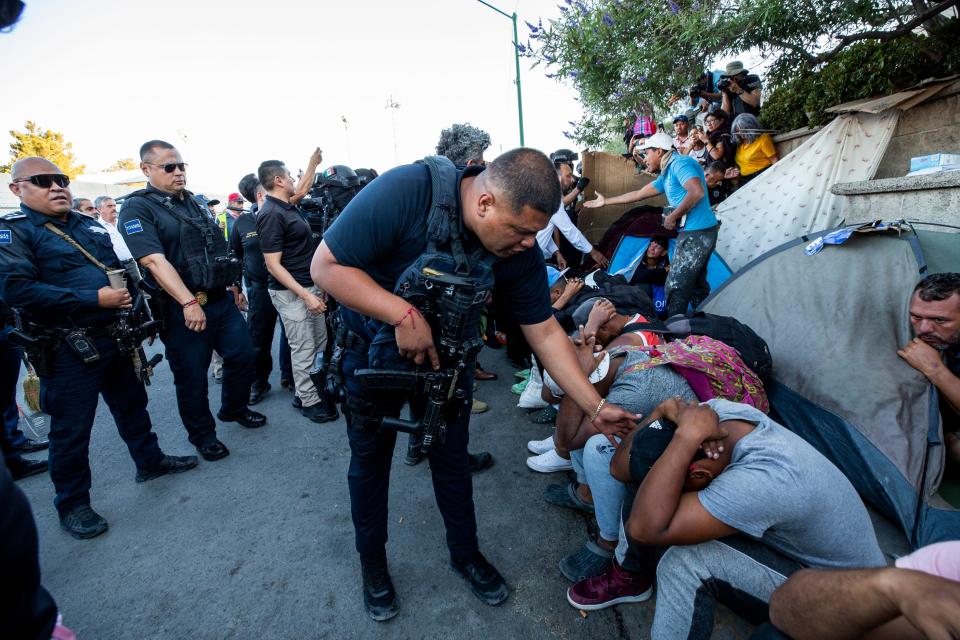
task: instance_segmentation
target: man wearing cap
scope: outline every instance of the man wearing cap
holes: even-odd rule
[[[707,263],[716,243],[719,224],[709,205],[704,171],[696,159],[673,152],[673,138],[662,132],[658,132],[644,141],[644,162],[648,171],[660,175],[656,180],[638,190],[608,198],[597,192],[595,199],[584,203],[586,208],[596,208],[611,204],[627,204],[641,201],[662,194],[666,196],[670,207],[664,209],[664,226],[671,230],[676,228],[680,231],[666,284],[668,316],[686,313],[689,304],[696,308],[709,294],[710,289],[706,279]]]
[[[585,178],[578,179],[573,173],[571,166],[565,162],[560,163],[554,162],[560,181],[562,192],[567,194],[561,201],[559,208],[551,217],[549,224],[537,234],[537,242],[545,259],[555,258],[559,269],[567,268],[567,263],[558,246],[558,241],[561,236],[567,239],[571,246],[593,260],[599,268],[606,267],[609,263],[606,257],[594,247],[573,222],[567,212],[565,205],[574,202],[589,181]]]
[[[206,211],[212,219],[217,220],[217,213],[214,206],[221,202],[217,199],[208,199],[204,194],[197,194],[193,196],[195,201]]]
[[[217,216],[218,223],[224,231],[225,238],[229,240],[230,235],[236,220],[244,211],[243,206],[245,200],[239,193],[235,192],[228,195],[228,203],[225,211]]]
[[[760,116],[761,106],[761,91],[762,87],[760,78],[756,75],[748,74],[742,62],[734,61],[727,64],[721,82],[717,84],[721,87],[722,97],[722,110],[734,116],[744,113]],[[724,80],[729,80],[729,84],[725,84]]]
[[[675,133],[673,140],[673,146],[674,150],[685,156],[689,150],[688,142],[690,137],[689,132],[689,119],[687,115],[680,114],[674,117],[673,122]]]

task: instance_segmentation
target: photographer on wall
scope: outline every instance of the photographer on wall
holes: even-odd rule
[[[759,116],[761,109],[761,93],[762,85],[759,76],[748,73],[741,61],[733,61],[727,64],[721,79],[717,84],[717,88],[722,92],[722,110],[733,117],[743,113]]]

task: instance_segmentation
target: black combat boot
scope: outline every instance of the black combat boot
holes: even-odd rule
[[[364,603],[368,613],[373,620],[380,621],[386,621],[396,616],[399,611],[399,603],[388,569],[385,555],[369,557],[361,557],[361,562]]]

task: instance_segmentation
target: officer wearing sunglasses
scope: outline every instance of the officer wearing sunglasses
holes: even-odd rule
[[[186,164],[175,147],[164,141],[150,140],[140,148],[141,168],[148,181],[147,187],[127,196],[120,214],[119,228],[132,255],[147,272],[145,280],[162,288],[164,329],[160,333],[174,378],[180,415],[191,442],[206,460],[217,460],[229,456],[229,450],[217,437],[215,420],[209,408],[207,372],[215,349],[223,358],[223,381],[221,389],[221,405],[216,417],[223,422],[236,422],[247,428],[262,427],[267,417],[247,408],[255,365],[255,353],[247,327],[235,303],[235,296],[239,293],[240,263],[230,255],[224,235],[186,188]]]
[[[195,456],[174,457],[162,453],[146,409],[147,395],[130,358],[120,353],[110,328],[118,321],[118,311],[132,306],[128,289],[111,287],[106,273],[74,245],[79,245],[110,270],[121,268],[108,233],[96,221],[71,210],[70,179],[48,160],[32,157],[14,163],[10,189],[21,201],[20,210],[0,217],[0,297],[12,307],[18,308],[41,330],[30,330],[35,338],[43,339],[47,372],[41,376],[41,396],[44,411],[52,417],[49,438],[49,470],[56,491],[55,502],[62,528],[77,538],[90,538],[107,531],[108,523],[90,507],[91,476],[87,452],[99,396],[103,396],[136,465],[138,482],[190,469],[198,464]],[[37,356],[35,366],[40,366],[40,352],[31,350]]]

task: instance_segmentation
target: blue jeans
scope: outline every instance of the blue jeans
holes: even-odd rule
[[[158,466],[163,456],[146,409],[148,400],[143,383],[138,380],[130,358],[119,353],[113,340],[109,338],[98,338],[94,340],[101,357],[92,363],[83,363],[66,344],[61,344],[55,358],[52,374],[41,379],[41,406],[51,417],[49,440],[49,469],[56,492],[54,503],[61,514],[90,502],[91,476],[88,459],[89,441],[99,399],[101,393],[112,414],[118,429],[138,469],[149,469]]]
[[[223,380],[221,390],[221,413],[236,415],[246,410],[255,369],[256,356],[247,326],[231,295],[207,302],[203,308],[206,318],[206,329],[199,333],[186,328],[181,307],[175,303],[168,304],[164,316],[165,326],[160,336],[165,346],[167,359],[174,377],[179,412],[192,444],[199,446],[216,438],[215,422],[209,406],[207,373],[214,349],[223,357]]]
[[[435,497],[446,528],[446,541],[452,557],[456,559],[467,559],[478,551],[477,529],[467,451],[474,367],[469,365],[458,380],[458,388],[464,392],[464,401],[453,400],[448,416],[444,443],[434,442],[428,452]],[[388,505],[389,477],[397,432],[388,428],[378,428],[376,417],[360,415],[345,410],[351,454],[348,478],[357,550],[361,557],[379,556],[384,553],[388,535]],[[412,364],[400,356],[396,345],[382,329],[382,325],[341,307],[341,314],[349,329],[371,344],[366,352],[346,351],[342,366],[348,393],[355,398],[369,403],[376,402],[380,415],[398,416],[405,402],[410,401],[412,418],[419,419],[422,414],[422,402],[399,394],[379,394],[376,398],[363,396],[354,374],[357,369],[372,368],[409,370]]]
[[[620,527],[621,511],[625,490],[624,484],[613,478],[610,472],[610,464],[616,449],[603,434],[597,434],[589,438],[583,449],[571,451],[571,460],[579,481],[588,485],[592,494],[595,513],[600,535],[605,541],[618,541]]]

